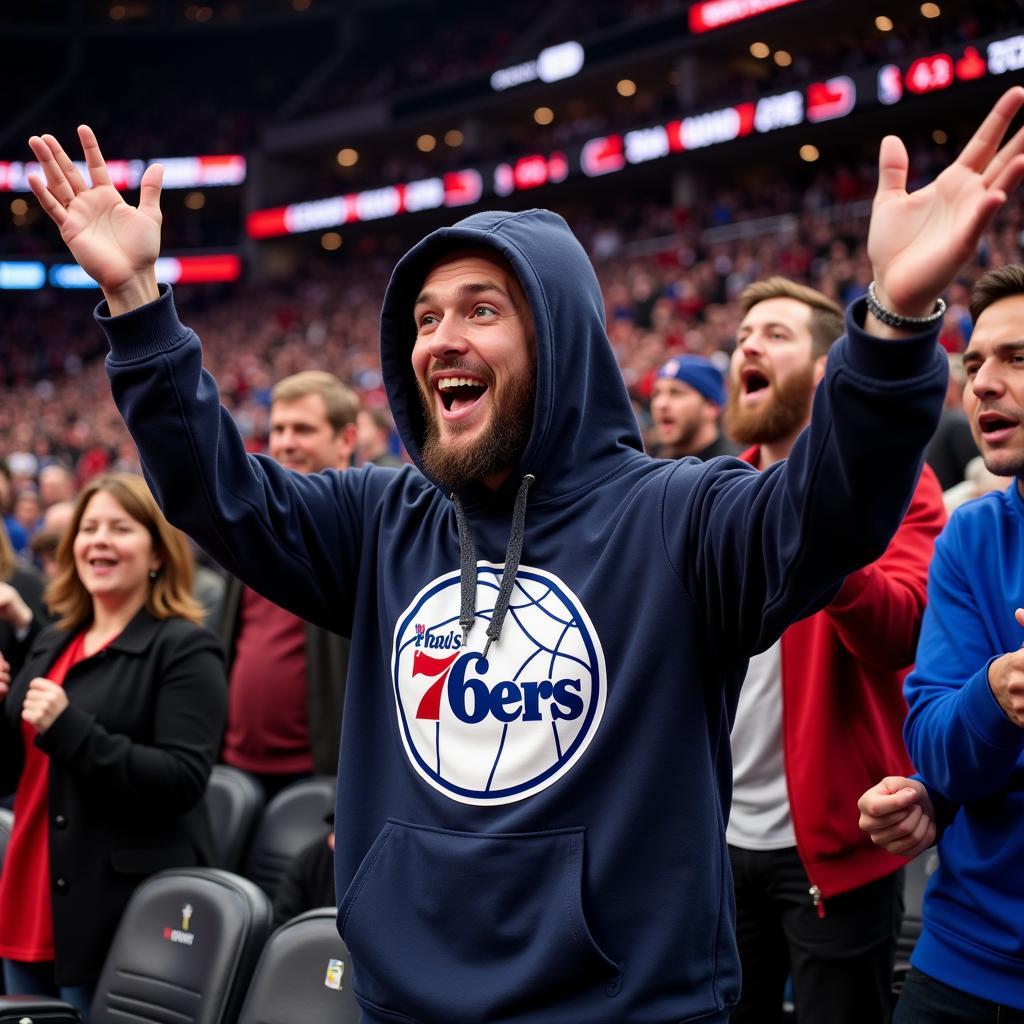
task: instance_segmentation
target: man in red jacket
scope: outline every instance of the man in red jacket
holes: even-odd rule
[[[877,1024],[891,1019],[890,975],[902,910],[902,861],[867,842],[850,810],[860,793],[897,764],[910,767],[900,734],[906,710],[901,682],[912,661],[926,598],[927,573],[934,540],[945,520],[940,487],[926,466],[901,526],[882,558],[848,577],[827,607],[789,627],[777,643],[751,660],[733,726],[734,795],[727,835],[735,878],[738,940],[743,974],[742,998],[731,1019],[734,1024],[781,1022],[786,974],[792,974],[798,1020],[834,1024]],[[744,313],[731,366],[731,391],[725,411],[725,429],[737,442],[754,445],[740,457],[766,473],[787,457],[810,418],[814,390],[823,377],[828,350],[843,331],[842,309],[823,294],[780,277],[749,285],[740,298]]]

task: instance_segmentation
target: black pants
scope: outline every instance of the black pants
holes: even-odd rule
[[[894,1016],[894,1024],[1024,1024],[1024,1011],[1008,1008],[955,989],[912,967],[900,996]]]
[[[795,848],[773,851],[748,851],[730,847],[737,905],[737,935],[743,978],[741,998],[731,1017],[732,1024],[777,1024],[783,1020],[782,1007],[786,976],[792,974],[797,1024],[888,1024],[892,1016],[891,976],[897,938],[902,916],[902,871],[824,902],[825,916],[820,918],[809,892],[810,884]]]

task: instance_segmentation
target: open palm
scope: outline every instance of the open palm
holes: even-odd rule
[[[891,135],[882,140],[879,162],[879,184],[874,201],[867,248],[882,302],[903,315],[920,316],[930,314],[937,298],[976,249],[981,233],[1024,175],[1024,131],[1018,132],[1002,149],[998,148],[1014,116],[1024,103],[1024,89],[1016,86],[1001,97],[956,161],[944,170],[933,182],[913,193],[906,192],[908,160],[902,141]]]
[[[139,275],[150,273],[159,254],[161,219],[159,200],[162,169],[157,164],[148,168],[142,177],[139,206],[135,208],[127,204],[113,185],[94,135],[89,127],[81,126],[79,135],[93,185],[88,185],[54,136],[32,137],[30,145],[45,174],[45,183],[36,175],[29,176],[31,187],[44,210],[59,227],[62,237],[80,266],[97,281],[106,293],[116,292]]]

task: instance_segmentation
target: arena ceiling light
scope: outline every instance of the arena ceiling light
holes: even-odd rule
[[[882,32],[888,32],[893,30],[894,23],[888,16],[880,15],[875,18],[875,25],[878,30]]]
[[[494,91],[499,92],[537,80],[547,83],[551,83],[569,78],[579,73],[585,61],[585,52],[583,46],[575,41],[569,41],[543,49],[537,58],[495,71],[490,78],[490,85]]]

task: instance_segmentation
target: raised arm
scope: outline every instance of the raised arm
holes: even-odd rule
[[[154,164],[143,175],[139,207],[129,206],[113,186],[93,131],[82,125],[79,135],[92,183],[88,184],[53,136],[34,137],[29,141],[46,177],[30,176],[33,191],[83,269],[99,283],[106,300],[96,314],[112,345],[107,367],[115,400],[138,447],[147,479],[168,519],[194,539],[233,574],[275,602],[320,625],[342,632],[349,628],[364,518],[391,471],[380,470],[302,475],[286,471],[272,460],[249,456],[230,414],[221,406],[215,380],[204,370],[198,337],[178,320],[169,290],[158,288],[154,271],[160,244],[160,167]]]
[[[1024,174],[1024,130],[999,147],[1024,99],[1024,88],[1014,87],[1001,97],[959,157],[933,182],[912,194],[906,191],[908,159],[902,143],[893,136],[882,140],[878,184],[868,238],[877,301],[900,326],[890,326],[856,303],[847,316],[847,335],[831,349],[824,380],[817,390],[809,429],[797,440],[788,459],[761,474],[682,464],[666,487],[664,527],[667,551],[689,592],[707,609],[712,625],[746,652],[766,649],[793,620],[829,601],[842,578],[880,557],[899,526],[917,483],[925,448],[939,418],[946,377],[945,360],[935,344],[939,323],[919,323],[936,311],[938,298],[975,247],[984,228]]]

